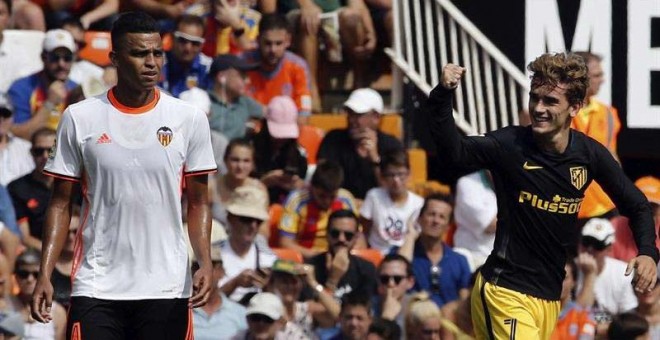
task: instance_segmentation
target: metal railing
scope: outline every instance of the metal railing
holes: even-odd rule
[[[448,0],[394,0],[393,4],[394,26],[395,35],[392,48],[387,48],[386,52],[395,64],[395,84],[401,84],[402,76],[406,77],[428,95],[434,86],[439,83],[442,67],[449,62],[464,66],[468,70],[455,94],[454,115],[458,127],[468,134],[481,134],[501,127],[518,123],[518,114],[526,106],[529,80],[479,29]],[[394,87],[392,95],[392,107],[401,107],[402,96],[400,87]]]

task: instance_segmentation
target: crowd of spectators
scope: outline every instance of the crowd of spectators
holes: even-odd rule
[[[472,334],[469,301],[475,273],[491,252],[497,228],[497,205],[489,172],[483,170],[460,177],[453,192],[422,193],[411,190],[409,156],[401,140],[379,130],[379,122],[386,109],[380,93],[368,87],[368,76],[364,74],[377,46],[382,47],[391,37],[391,0],[324,1],[320,0],[274,1],[213,0],[161,2],[157,0],[49,1],[0,0],[0,317],[0,334],[42,339],[63,339],[79,222],[85,216],[84,192],[74,210],[68,238],[52,279],[55,289],[54,320],[48,324],[33,323],[26,310],[37,277],[44,219],[53,179],[41,173],[54,144],[59,117],[67,106],[91,96],[101,95],[117,82],[112,63],[97,65],[79,56],[86,44],[85,32],[108,30],[120,10],[143,10],[158,19],[168,44],[159,85],[162,90],[201,107],[208,117],[219,173],[210,178],[210,200],[215,228],[223,228],[211,246],[214,288],[208,304],[192,311],[197,339],[469,339]],[[648,293],[635,293],[624,273],[626,261],[637,253],[626,222],[607,201],[585,217],[585,224],[576,238],[576,258],[567,263],[560,319],[553,339],[587,338],[650,333],[653,339],[660,337],[660,285]],[[328,132],[319,145],[317,161],[312,162],[298,139],[311,114],[323,111],[318,80],[325,62],[345,62],[353,72],[354,89],[341,106],[347,118],[346,127]],[[28,57],[7,32],[43,31],[40,49]],[[660,179],[646,176],[636,183],[655,208],[656,225],[660,224]],[[585,110],[613,112],[593,99]],[[594,74],[590,97],[597,93],[601,74]],[[591,70],[598,70],[599,58],[586,54]],[[589,126],[582,114],[575,119],[576,130]],[[282,216],[272,213],[279,207]]]

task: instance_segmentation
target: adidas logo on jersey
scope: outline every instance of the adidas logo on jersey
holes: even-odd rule
[[[97,139],[96,144],[107,144],[112,142],[111,138],[105,133],[104,133]]]

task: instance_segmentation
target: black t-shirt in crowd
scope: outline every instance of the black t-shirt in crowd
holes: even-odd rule
[[[32,172],[9,183],[7,188],[11,196],[16,213],[17,220],[27,219],[31,236],[41,240],[43,228],[46,216],[46,211],[51,195],[51,190],[43,183],[33,178]]]
[[[324,138],[319,148],[317,159],[331,160],[340,164],[344,171],[344,181],[342,187],[351,192],[355,198],[364,199],[368,190],[378,185],[374,170],[374,164],[366,158],[362,158],[357,152],[347,129],[330,131]],[[401,142],[392,136],[378,131],[377,136],[378,152],[381,157],[386,153],[391,151],[404,149]]]
[[[349,255],[350,263],[347,271],[337,285],[334,296],[339,299],[344,295],[356,291],[367,296],[372,296],[376,291],[377,281],[376,268],[372,263],[353,255]],[[326,264],[327,253],[322,253],[308,260],[307,263],[313,265],[315,268],[316,281],[324,286],[328,278],[328,272]]]

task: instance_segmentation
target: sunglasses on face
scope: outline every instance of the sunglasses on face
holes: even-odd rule
[[[262,221],[258,219],[250,217],[244,216],[238,216],[239,221],[243,224],[251,224],[255,223],[260,224]]]
[[[264,323],[271,324],[275,322],[275,320],[274,320],[269,317],[265,315],[259,314],[252,314],[247,316],[248,321],[255,323]]]
[[[33,276],[36,280],[40,271],[17,270],[16,272],[16,276],[21,279],[26,279],[30,277],[28,276]]]
[[[586,248],[593,248],[594,250],[601,251],[607,248],[607,244],[595,238],[588,236],[584,236],[586,237],[582,237],[581,242],[582,246]]]
[[[39,156],[43,155],[45,152],[47,155],[50,149],[51,148],[39,147],[32,147],[30,151],[32,155],[36,157]]]
[[[191,35],[179,31],[175,31],[173,35],[178,40],[176,41],[182,44],[190,43],[194,45],[194,46],[198,46],[202,45],[205,41],[205,39],[200,37],[198,37]]]
[[[340,230],[336,229],[330,229],[329,231],[329,235],[334,239],[338,239],[342,233],[343,233],[346,240],[350,242],[353,238],[355,236],[355,232],[345,231]]]
[[[393,280],[395,284],[395,285],[399,285],[405,277],[406,276],[400,275],[380,275],[380,281],[382,285],[387,285]]]
[[[72,53],[66,53],[62,54],[54,53],[47,53],[47,61],[50,63],[54,63],[58,62],[62,60],[66,62],[72,62],[74,57]]]

